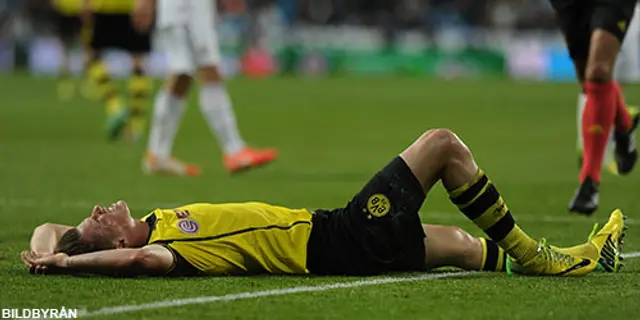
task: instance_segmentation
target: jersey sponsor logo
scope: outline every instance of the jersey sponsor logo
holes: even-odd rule
[[[377,217],[381,217],[385,215],[389,212],[391,205],[389,199],[385,195],[381,194],[375,194],[368,198],[367,205],[367,209],[370,215]]]
[[[627,22],[625,21],[621,21],[619,22],[618,23],[618,28],[619,28],[621,32],[625,32],[627,27]]]
[[[180,230],[184,233],[189,235],[197,233],[199,229],[199,225],[196,221],[188,219],[184,220],[179,221],[177,225]]]
[[[506,208],[507,208],[505,203],[503,203],[493,211],[493,216],[495,217],[499,217],[503,216],[506,212]],[[500,201],[503,199],[499,198],[499,202]]]
[[[603,134],[604,132],[603,126],[595,124],[597,125],[593,125],[587,128],[588,132],[588,133],[596,135]]]
[[[187,210],[182,211],[176,210],[174,210],[174,212],[176,215],[178,219],[183,219],[188,217],[189,215],[190,217],[190,212]]]

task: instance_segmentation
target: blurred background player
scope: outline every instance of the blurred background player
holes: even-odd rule
[[[614,74],[618,82],[624,84],[638,83],[640,77],[640,3],[636,4],[634,17],[631,21],[615,66]],[[586,95],[582,92],[578,95],[577,114],[577,148],[579,161],[579,165],[582,166],[582,162],[583,142],[581,133],[582,123],[582,115],[586,101]],[[609,172],[615,175],[619,175],[617,164],[614,158],[614,148],[615,144],[614,135],[611,133],[605,154],[603,164]],[[634,106],[626,106],[631,114],[638,114],[638,109]]]
[[[140,31],[132,26],[131,14],[136,0],[83,0],[84,4],[85,15],[91,18],[86,22],[92,24],[92,34],[88,56],[88,75],[91,82],[98,88],[101,98],[106,104],[107,121],[106,126],[109,140],[119,139],[124,131],[126,140],[130,142],[139,141],[145,131],[147,115],[146,111],[152,87],[150,79],[145,75],[144,64],[145,59],[151,49],[150,33],[146,31]],[[123,101],[110,76],[108,68],[102,60],[102,55],[106,49],[120,49],[130,53],[133,61],[131,76],[129,83],[130,100],[127,104]]]
[[[622,47],[618,57],[615,69],[615,75],[618,81],[623,84],[632,83],[638,83],[640,80],[640,3],[637,3],[635,7],[633,18],[629,24],[627,34],[622,45]]]
[[[66,101],[72,99],[76,90],[75,82],[70,77],[71,72],[70,67],[70,55],[71,51],[78,43],[81,38],[82,22],[80,15],[82,7],[82,0],[50,0],[55,12],[57,35],[61,45],[62,53],[62,57],[59,70],[58,95],[62,101]]]
[[[615,149],[615,158],[619,173],[625,174],[631,171],[637,159],[637,153],[633,138],[638,119],[637,115],[632,118],[624,103],[620,87],[613,77],[614,65],[636,5],[636,0],[608,0],[600,2],[585,2],[577,0],[549,0],[554,9],[571,58],[574,64],[579,81],[587,98],[582,118],[583,160],[579,178],[580,185],[568,206],[569,211],[589,215],[597,209],[599,204],[599,195],[600,173],[606,148],[611,130],[614,129]]]
[[[272,149],[259,150],[248,147],[239,133],[233,108],[219,69],[221,58],[215,27],[215,0],[193,0],[189,1],[159,0],[138,0],[134,18],[139,29],[146,30],[151,26],[155,11],[157,8],[156,28],[159,38],[161,50],[165,53],[170,74],[163,89],[159,91],[155,101],[147,154],[143,162],[144,171],[151,174],[158,173],[195,176],[201,172],[195,165],[183,163],[171,156],[173,144],[185,106],[185,102],[192,82],[192,76],[196,74],[202,83],[199,94],[199,102],[202,113],[214,134],[218,138],[224,153],[223,159],[226,170],[233,172],[264,165],[276,159],[278,154]]]

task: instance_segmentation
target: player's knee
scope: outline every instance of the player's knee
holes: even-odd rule
[[[470,157],[470,151],[454,132],[448,129],[441,128],[439,129],[433,129],[425,132],[421,138],[425,144],[428,144],[432,147],[434,147],[439,151],[437,152],[448,160],[455,160],[466,159]]]
[[[132,69],[132,73],[137,76],[142,76],[145,74],[145,70],[143,65],[141,64],[134,64]]]
[[[86,66],[90,66],[95,63],[99,62],[100,58],[100,56],[97,51],[91,50],[87,50],[84,57],[84,62]]]
[[[135,75],[143,75],[145,71],[144,68],[144,56],[140,55],[135,55],[133,61],[133,66],[132,70]]]
[[[445,128],[440,128],[436,129],[431,129],[425,132],[419,139],[422,143],[437,147],[443,151],[447,151],[455,147],[455,141],[457,138],[454,133],[450,130]]]
[[[190,75],[184,74],[178,74],[180,75],[175,75],[169,78],[167,85],[167,91],[172,95],[179,98],[184,98],[188,93],[192,80]]]
[[[455,261],[456,265],[463,265],[470,259],[477,255],[477,245],[478,239],[469,234],[469,233],[458,227],[448,227],[450,232],[453,246],[452,255],[451,259]]]
[[[134,66],[132,73],[137,76],[143,76],[145,75],[145,71],[143,67],[141,66]]]
[[[612,77],[612,73],[613,69],[611,63],[605,62],[593,62],[588,65],[586,69],[586,80],[591,82],[602,83],[610,81]]]
[[[440,233],[443,243],[441,246],[438,258],[438,265],[462,266],[466,265],[468,260],[476,255],[477,246],[475,242],[478,240],[465,231],[458,227],[452,226],[443,227],[439,230],[443,232]]]
[[[577,59],[578,58],[574,59],[574,65],[576,73],[577,78],[581,85],[585,82],[586,77],[585,72],[586,74],[586,66],[587,64],[586,59],[581,59],[583,58]]]
[[[467,232],[459,227],[453,226],[448,227],[454,243],[461,249],[458,251],[463,252],[470,251],[474,242],[476,238],[472,236]]]
[[[207,83],[219,83],[223,81],[222,76],[217,66],[206,66],[205,67],[201,67],[199,71],[199,76],[202,82]]]

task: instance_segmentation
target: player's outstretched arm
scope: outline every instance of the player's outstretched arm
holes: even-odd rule
[[[134,27],[139,31],[144,32],[148,32],[152,26],[155,13],[156,4],[156,0],[136,0],[134,10],[131,16]]]
[[[35,228],[30,241],[30,245],[31,251],[37,254],[50,254],[54,253],[56,245],[64,233],[73,227],[65,225],[54,224],[50,223],[45,223]]]
[[[42,255],[31,252],[22,252],[21,257],[24,263],[36,274],[55,274],[64,273],[68,274],[83,273],[90,273],[114,276],[126,276],[139,275],[160,276],[166,274],[171,268],[174,262],[172,253],[166,248],[158,245],[149,245],[142,248],[130,249],[121,249],[107,250],[72,256],[61,253]]]

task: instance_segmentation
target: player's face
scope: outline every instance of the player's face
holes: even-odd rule
[[[94,206],[90,216],[82,221],[78,227],[83,237],[90,241],[96,241],[96,239],[102,239],[116,247],[119,241],[126,238],[129,229],[135,225],[135,221],[131,216],[129,206],[121,200],[107,207],[98,205]]]

